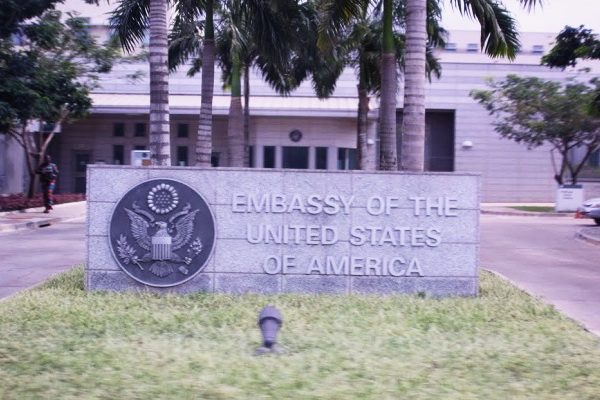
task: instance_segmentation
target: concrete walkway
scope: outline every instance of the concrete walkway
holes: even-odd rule
[[[13,232],[26,229],[44,228],[62,222],[66,222],[86,216],[86,201],[71,203],[55,205],[53,210],[47,214],[43,213],[45,207],[34,208],[21,211],[0,212],[0,233],[5,232]]]

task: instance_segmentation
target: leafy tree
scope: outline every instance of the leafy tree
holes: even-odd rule
[[[541,64],[554,68],[559,68],[564,69],[568,67],[575,67],[580,59],[600,59],[600,41],[597,36],[592,30],[587,29],[582,25],[576,28],[566,26],[557,36],[553,47],[541,60]]]
[[[563,70],[568,67],[575,67],[580,59],[587,59],[600,60],[600,41],[597,34],[581,25],[577,28],[566,26],[557,36],[553,47],[548,54],[542,57],[541,63],[552,68],[559,68]],[[597,92],[588,106],[588,111],[595,116],[600,116],[600,92]]]
[[[7,39],[0,41],[0,130],[13,138],[24,148],[30,177],[28,196],[32,197],[35,191],[35,170],[61,125],[71,120],[83,117],[92,105],[89,93],[97,84],[98,74],[109,72],[117,55],[116,47],[99,45],[91,34],[86,19],[67,12],[66,19],[60,11],[46,11],[42,16],[26,24],[22,23],[15,32],[19,34],[19,41],[15,44]],[[50,126],[50,130],[43,130],[44,126]],[[31,129],[36,124],[39,129]]]
[[[497,82],[489,81],[490,90],[476,90],[471,92],[471,96],[484,106],[489,113],[498,117],[494,125],[496,130],[502,137],[527,145],[530,149],[546,144],[551,145],[551,153],[555,174],[554,178],[558,184],[563,184],[567,174],[571,183],[576,184],[578,176],[590,155],[600,148],[600,119],[590,116],[586,111],[586,106],[600,87],[600,80],[594,78],[588,83],[582,83],[571,80],[565,84],[533,77],[521,77],[509,74],[505,80]],[[583,157],[574,157],[574,151],[583,149]],[[558,166],[555,160],[555,151],[559,156]]]

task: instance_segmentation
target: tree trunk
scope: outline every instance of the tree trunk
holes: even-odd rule
[[[195,165],[202,167],[211,167],[212,145],[212,108],[214,89],[214,35],[213,12],[213,0],[208,0],[206,6],[205,37],[203,44],[202,69],[202,81],[201,106],[198,129],[195,154]]]
[[[150,0],[150,53],[149,57],[150,63],[150,130],[149,147],[153,164],[165,166],[171,164],[170,147],[169,104],[168,72],[167,14],[167,0]]]
[[[358,103],[357,126],[357,154],[358,168],[361,170],[366,170],[369,163],[367,159],[367,120],[369,108],[369,101],[368,92],[359,85],[358,88]]]
[[[381,146],[380,165],[380,170],[397,170],[396,126],[396,99],[397,83],[395,49],[393,41],[392,20],[392,0],[384,0],[383,29],[383,50],[381,68],[381,89],[380,120],[380,142]]]
[[[250,82],[249,77],[250,67],[250,63],[251,62],[247,61],[244,66],[244,103],[243,116],[244,150],[244,167],[250,167],[250,137],[249,133],[250,121],[250,110],[249,106],[250,96]]]
[[[402,130],[402,169],[410,171],[424,171],[425,135],[425,115],[426,45],[427,41],[426,22],[426,0],[407,0],[406,33],[406,56],[404,77],[405,81],[404,92],[404,104]]]
[[[232,60],[233,64],[232,75],[232,88],[231,99],[228,123],[228,143],[229,167],[244,167],[244,147],[243,124],[243,117],[241,93],[241,63],[238,55],[233,55]]]

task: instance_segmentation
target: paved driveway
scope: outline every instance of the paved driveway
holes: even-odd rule
[[[44,228],[5,233],[0,233],[0,298],[8,296],[23,289],[43,282],[52,276],[75,265],[82,264],[85,259],[85,217],[67,222],[63,222]]]
[[[580,220],[564,217],[528,217],[481,215],[482,242],[481,251],[481,266],[498,272],[510,279],[523,289],[554,305],[561,311],[584,324],[588,329],[600,336],[600,247],[575,239],[575,232],[582,227],[594,225],[590,220]]]

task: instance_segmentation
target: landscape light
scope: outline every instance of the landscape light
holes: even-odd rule
[[[267,351],[269,352],[273,350],[273,346],[277,343],[277,334],[282,325],[282,319],[280,311],[272,306],[267,306],[261,310],[258,319],[258,324],[262,334],[264,347],[262,351]]]

